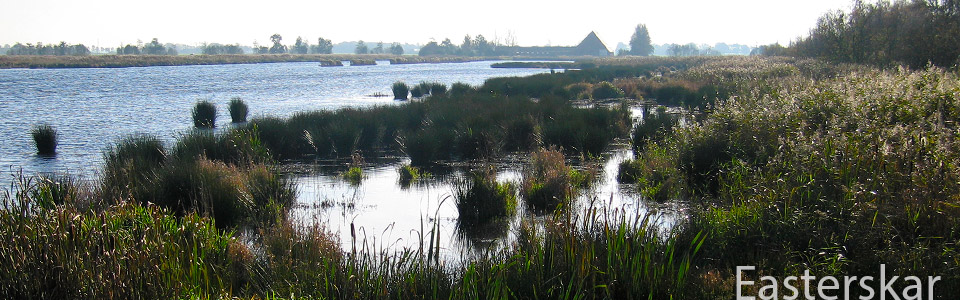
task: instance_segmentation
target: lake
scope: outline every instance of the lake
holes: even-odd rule
[[[373,97],[377,93],[390,95],[392,82],[402,81],[412,84],[422,81],[462,82],[477,86],[490,77],[530,75],[550,71],[539,69],[494,69],[489,66],[495,62],[388,65],[345,67],[319,67],[317,63],[287,63],[106,69],[0,70],[0,134],[6,141],[0,145],[0,175],[5,185],[22,169],[24,174],[49,173],[69,174],[95,180],[102,163],[102,152],[123,137],[138,134],[156,135],[170,145],[177,137],[192,129],[191,109],[198,99],[206,99],[218,104],[218,130],[230,128],[227,103],[231,97],[241,97],[250,105],[251,116],[289,116],[295,112],[399,104],[390,97]],[[287,174],[297,182],[298,202],[291,212],[294,219],[305,224],[319,223],[340,237],[341,245],[348,251],[355,244],[377,250],[419,246],[422,237],[435,225],[440,229],[440,243],[445,261],[461,259],[493,246],[502,246],[510,242],[517,226],[526,219],[537,223],[550,217],[526,212],[521,204],[515,217],[494,228],[469,231],[457,229],[457,209],[451,196],[455,184],[469,167],[454,167],[425,181],[406,186],[399,185],[397,167],[410,161],[404,157],[369,158],[364,170],[366,177],[359,185],[350,185],[339,176],[347,164],[337,161],[297,166],[300,171]],[[633,156],[628,146],[622,145],[603,156],[601,179],[571,205],[576,211],[586,212],[593,208],[616,210],[629,215],[644,215],[654,208],[664,212],[663,224],[668,228],[677,210],[670,207],[652,207],[629,187],[618,184],[615,179],[618,163]],[[57,156],[53,158],[37,157],[29,132],[32,126],[42,122],[55,126],[61,137]],[[497,162],[499,180],[519,182],[526,156],[512,155]],[[351,223],[357,228],[357,242],[349,236]]]
[[[462,82],[477,86],[492,77],[529,75],[549,71],[540,69],[495,69],[490,67],[494,62],[481,62],[432,64],[406,64],[390,65],[386,61],[374,66],[320,67],[318,63],[285,63],[92,69],[0,69],[0,136],[4,141],[0,147],[0,182],[8,184],[11,177],[22,169],[24,174],[47,173],[68,173],[89,179],[95,177],[102,161],[102,152],[123,137],[136,134],[153,135],[172,143],[177,136],[192,129],[191,109],[199,99],[210,100],[218,105],[218,128],[229,128],[227,103],[231,97],[241,97],[250,107],[250,117],[265,116],[285,117],[299,111],[334,110],[339,108],[397,104],[391,97],[370,97],[377,93],[392,95],[390,87],[393,82],[402,81],[413,84],[423,81],[435,81],[445,83]],[[60,142],[56,159],[38,157],[29,132],[32,126],[40,123],[50,124],[60,132]]]

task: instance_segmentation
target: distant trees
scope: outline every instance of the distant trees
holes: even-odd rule
[[[153,38],[151,42],[142,46],[128,44],[116,49],[116,54],[121,55],[142,55],[140,54],[149,55],[177,55],[178,53],[174,45],[164,45],[159,43],[157,38]]]
[[[273,44],[270,48],[269,51],[270,54],[283,54],[287,52],[287,47],[281,44],[282,40],[282,36],[279,34],[273,34],[270,38],[270,39]]]
[[[701,55],[701,51],[699,49],[696,45],[692,43],[687,43],[689,44],[681,45],[675,44],[671,44],[668,51],[670,56],[696,56]]]
[[[479,35],[472,39],[469,35],[465,35],[463,43],[458,47],[449,38],[445,39],[439,44],[433,41],[422,47],[419,53],[420,56],[441,55],[483,56],[492,56],[497,55],[497,44],[488,42],[483,35]]]
[[[960,61],[960,1],[952,0],[897,0],[872,3],[856,1],[850,12],[837,11],[825,14],[818,21],[807,37],[798,39],[787,48],[782,49],[776,45],[769,45],[758,51],[765,55],[786,55],[804,57],[818,57],[833,61],[874,64],[883,66],[900,64],[916,68],[924,67],[929,63],[940,66],[956,66]]]
[[[645,24],[639,24],[635,29],[635,31],[631,37],[629,44],[630,44],[631,49],[629,53],[632,55],[644,56],[648,56],[653,53],[654,49],[653,45],[652,45],[648,30]]]
[[[309,47],[308,42],[307,42],[301,37],[297,37],[297,38],[294,45],[291,50],[292,53],[299,54],[307,54],[309,51]]]
[[[318,37],[318,42],[316,46],[311,47],[311,53],[320,54],[328,54],[332,53],[332,51],[333,45],[331,40],[320,37],[319,39]]]
[[[363,40],[359,40],[357,44],[354,51],[355,54],[368,54],[369,52],[368,48],[364,42]]]
[[[390,48],[390,53],[394,55],[402,55],[404,54],[404,50],[402,46],[398,43],[393,43],[391,47]]]
[[[381,54],[385,53],[385,50],[383,42],[378,42],[376,47],[371,51],[371,53],[376,54]]]
[[[239,44],[232,44],[224,45],[216,43],[210,44],[205,44],[201,46],[202,50],[202,54],[210,55],[231,54],[244,54],[244,50],[240,46]]]
[[[10,47],[6,52],[7,55],[45,55],[68,56],[81,56],[90,54],[90,50],[82,44],[70,45],[65,42],[60,42],[59,44],[47,45],[40,43],[34,45],[29,43],[25,45],[20,43],[17,43]]]

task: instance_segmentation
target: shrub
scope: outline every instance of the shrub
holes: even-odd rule
[[[450,92],[450,94],[456,96],[461,96],[473,91],[473,87],[465,83],[460,82],[456,82],[451,85]]]
[[[444,84],[437,82],[435,82],[430,84],[430,94],[432,95],[441,96],[446,94],[447,92],[447,86]]]
[[[611,83],[606,81],[603,81],[593,86],[592,97],[597,100],[603,99],[620,98],[624,97],[623,91],[618,88]]]
[[[216,113],[216,108],[214,104],[208,101],[204,100],[197,103],[194,107],[192,113],[194,123],[195,127],[200,128],[211,128],[215,127]]]
[[[242,99],[238,97],[235,97],[230,100],[229,105],[229,111],[233,123],[241,123],[246,122],[248,114],[248,107]]]
[[[404,100],[408,99],[409,89],[409,88],[406,83],[401,82],[397,81],[399,82],[395,82],[392,86],[392,89],[395,101],[396,100]]]
[[[51,126],[46,124],[42,124],[34,127],[31,131],[32,136],[39,155],[50,156],[55,155],[58,142],[58,132]]]
[[[156,182],[153,203],[171,209],[181,215],[192,211],[215,218],[217,228],[227,228],[237,226],[251,214],[252,206],[249,194],[246,188],[246,179],[243,172],[236,167],[219,162],[201,158],[194,161],[182,161],[169,164],[162,169]]]
[[[420,98],[424,96],[424,94],[429,93],[429,90],[426,91],[422,89],[423,88],[419,85],[415,85],[410,91],[412,99],[413,98]]]
[[[473,172],[469,176],[469,180],[462,180],[455,185],[455,200],[459,215],[459,223],[467,225],[475,225],[485,223],[497,218],[505,217],[513,214],[516,206],[516,198],[513,186],[508,183],[500,183],[496,181],[496,173],[491,167],[486,170]]]

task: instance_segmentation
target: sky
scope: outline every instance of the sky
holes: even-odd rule
[[[27,43],[82,43],[88,46],[113,47],[157,38],[162,43],[200,44],[209,43],[269,44],[269,36],[279,32],[285,44],[292,44],[299,35],[314,44],[319,36],[335,42],[362,40],[369,42],[396,42],[420,44],[449,38],[458,45],[466,35],[482,34],[487,40],[504,39],[511,35],[519,45],[575,45],[593,30],[612,51],[619,41],[627,43],[637,24],[646,24],[654,44],[681,43],[713,44],[719,42],[744,44],[752,46],[776,43],[786,44],[798,37],[806,35],[823,13],[839,9],[849,10],[853,0],[735,0],[727,1],[697,0],[677,1],[661,0],[523,1],[519,0],[455,1],[422,0],[402,1],[362,0],[343,1],[237,0],[228,1],[184,0],[147,1],[111,0],[66,1],[62,0],[0,0],[0,44]]]

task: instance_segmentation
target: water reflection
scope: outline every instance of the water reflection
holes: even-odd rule
[[[552,214],[543,214],[532,211],[518,198],[517,212],[509,219],[493,221],[476,226],[465,226],[458,221],[458,214],[453,197],[455,181],[465,177],[471,169],[486,166],[489,162],[466,163],[430,169],[432,176],[402,185],[398,169],[409,161],[404,158],[393,157],[374,162],[363,168],[367,177],[358,185],[350,185],[338,175],[346,168],[346,162],[329,162],[324,166],[315,167],[314,172],[304,171],[293,175],[298,182],[299,196],[298,205],[291,211],[295,219],[321,222],[333,233],[341,237],[341,246],[346,249],[366,243],[368,248],[377,245],[399,250],[405,247],[415,249],[430,242],[430,232],[436,228],[438,234],[441,260],[453,262],[507,246],[515,242],[517,229],[523,221],[540,224],[553,218]],[[621,184],[616,181],[617,169],[620,162],[633,157],[633,152],[626,144],[603,156],[601,173],[595,185],[581,193],[577,199],[568,203],[566,209],[571,209],[575,215],[584,216],[601,213],[625,215],[629,220],[655,214],[656,225],[661,228],[671,228],[679,217],[679,210],[666,204],[649,203],[637,193],[634,186]],[[519,185],[525,158],[514,154],[496,162],[497,180],[501,182],[511,181]],[[350,232],[351,224],[356,228],[356,240],[352,240]]]

